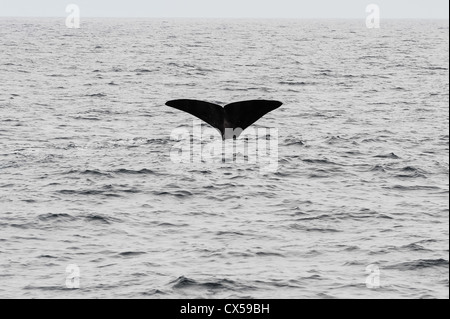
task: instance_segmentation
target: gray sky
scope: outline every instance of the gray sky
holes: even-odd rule
[[[65,11],[66,5],[73,3],[79,6],[82,17],[192,17],[275,18],[364,18],[368,15],[365,11],[367,5],[372,3],[379,4],[381,11],[381,18],[427,18],[449,19],[449,0],[443,0],[313,0],[164,0],[128,0],[124,1],[92,0],[0,0],[0,16],[67,16]]]

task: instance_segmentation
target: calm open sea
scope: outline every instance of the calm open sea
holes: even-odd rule
[[[367,29],[363,20],[230,20],[82,19],[80,29],[66,29],[64,18],[0,18],[0,297],[7,298],[449,298],[449,20],[383,21],[381,29]],[[255,127],[278,128],[278,170],[262,174],[257,163],[173,163],[169,156],[176,142],[170,137],[175,128],[192,129],[193,117],[165,106],[165,101],[180,98],[200,99],[223,104],[246,99],[278,99],[285,104],[259,121]],[[71,275],[79,277],[80,289],[68,289],[73,282]],[[371,290],[365,282],[369,277],[375,285]]]

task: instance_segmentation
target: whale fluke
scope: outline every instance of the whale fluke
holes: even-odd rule
[[[197,117],[220,131],[223,139],[238,138],[243,131],[268,113],[280,107],[283,103],[278,101],[262,100],[254,100],[231,103],[223,107],[219,105],[203,101],[184,99],[168,101],[166,105],[188,113]]]

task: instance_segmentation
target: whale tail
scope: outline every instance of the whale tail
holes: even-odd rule
[[[229,104],[224,107],[219,105],[207,102],[195,100],[182,99],[178,100],[167,101],[166,105],[191,114],[202,120],[218,130],[221,134],[223,139],[236,138],[246,129],[268,113],[280,107],[282,103],[278,101],[262,100],[254,100],[238,102]]]

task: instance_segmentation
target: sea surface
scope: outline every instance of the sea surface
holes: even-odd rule
[[[0,18],[0,298],[431,298],[449,298],[449,20],[382,20],[381,29],[368,29],[363,20],[81,19],[81,29],[67,29],[64,18]],[[224,105],[239,100],[266,99],[280,100],[285,104],[256,123],[254,128],[278,130],[276,170],[263,171],[259,162],[215,161],[175,162],[171,156],[178,142],[173,133],[176,128],[194,132],[193,116],[165,106],[165,101],[182,98],[200,99]]]

